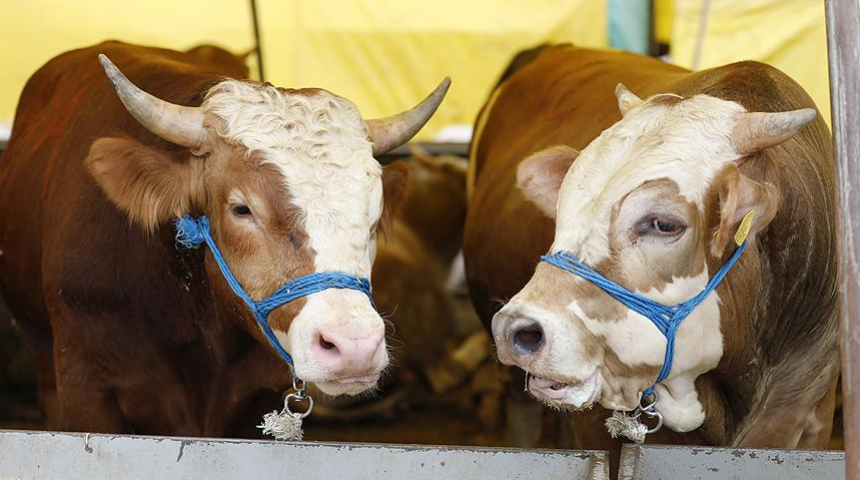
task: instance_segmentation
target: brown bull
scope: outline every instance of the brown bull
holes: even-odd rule
[[[51,427],[86,431],[200,435],[251,435],[258,415],[276,406],[279,395],[289,384],[289,370],[270,348],[276,344],[291,354],[296,374],[329,395],[357,394],[374,387],[388,361],[382,320],[364,294],[356,290],[328,289],[278,307],[267,318],[276,342],[269,345],[246,305],[230,290],[209,249],[178,249],[172,222],[179,214],[207,215],[214,240],[239,283],[254,301],[267,297],[289,281],[315,272],[340,272],[357,277],[369,277],[376,249],[376,232],[401,198],[406,175],[402,164],[383,168],[373,157],[410,139],[430,117],[444,97],[447,81],[415,108],[390,118],[364,121],[352,102],[318,89],[291,90],[239,79],[246,71],[212,56],[141,47],[112,42],[63,54],[42,67],[25,86],[0,172],[0,280],[5,298],[37,354],[43,404]]]
[[[619,449],[603,425],[611,411],[633,411],[663,365],[667,341],[650,321],[622,305],[595,284],[539,260],[542,254],[567,252],[617,284],[668,306],[694,297],[738,247],[732,239],[745,216],[755,210],[746,249],[720,285],[679,327],[670,375],[656,386],[665,426],[649,442],[775,447],[825,448],[831,432],[838,365],[834,215],[830,134],[808,95],[786,75],[761,63],[745,62],[695,73],[641,56],[558,46],[547,49],[499,86],[485,106],[477,123],[470,175],[470,206],[464,238],[466,268],[472,299],[487,327],[492,329],[501,362],[529,371],[532,396],[555,408],[574,411],[574,447]]]

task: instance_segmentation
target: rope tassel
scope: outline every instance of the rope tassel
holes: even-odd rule
[[[205,242],[205,239],[199,221],[188,215],[184,215],[176,220],[175,224],[177,232],[175,239],[177,243],[185,248],[191,249],[195,249]]]
[[[295,392],[286,396],[284,400],[284,408],[279,412],[276,410],[264,415],[262,424],[258,426],[265,434],[274,436],[276,440],[293,441],[301,441],[303,437],[302,423],[304,418],[311,414],[314,407],[314,403],[313,398],[306,394],[304,382],[298,379],[294,379],[293,386]],[[294,412],[290,409],[290,400],[294,400],[299,403],[304,402],[308,402],[307,410],[304,413]]]
[[[280,412],[276,410],[264,415],[263,423],[257,427],[261,428],[264,434],[273,436],[276,440],[291,441],[303,441],[302,417],[289,413],[285,409]]]
[[[611,417],[607,418],[605,424],[609,434],[613,438],[623,437],[638,444],[643,443],[648,432],[648,428],[639,421],[638,415],[628,415],[626,412],[614,411]]]

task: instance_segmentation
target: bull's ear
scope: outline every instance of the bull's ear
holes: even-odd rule
[[[718,189],[719,201],[719,223],[716,228],[711,247],[711,255],[720,256],[734,239],[743,219],[753,209],[754,215],[749,231],[748,238],[767,227],[776,215],[778,211],[781,197],[779,190],[772,184],[767,182],[761,183],[751,179],[741,173],[736,165],[730,164],[719,175],[715,184]]]
[[[108,198],[128,215],[130,219],[151,233],[159,224],[201,207],[203,196],[202,173],[203,169],[202,158],[179,159],[166,152],[149,147],[128,138],[101,138],[94,142],[85,161],[86,166]]]
[[[579,153],[576,149],[563,145],[556,145],[533,154],[521,162],[517,170],[517,186],[523,193],[525,197],[547,216],[554,219],[556,215],[557,202],[560,188],[567,172]]]
[[[402,161],[395,161],[383,168],[382,182],[383,188],[383,206],[382,217],[379,225],[384,233],[391,231],[394,218],[399,211],[406,196],[408,180],[408,166]]]
[[[637,96],[625,87],[622,83],[618,83],[615,90],[619,110],[623,117],[632,109],[639,105],[643,102],[642,99]]]

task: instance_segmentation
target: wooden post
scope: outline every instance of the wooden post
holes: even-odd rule
[[[844,433],[847,480],[860,480],[860,371],[860,122],[858,106],[860,99],[860,25],[858,21],[858,0],[825,0],[832,113],[832,124],[837,182],[837,194],[840,210],[838,221],[841,229],[839,262],[841,267],[840,294],[842,357],[842,378]]]

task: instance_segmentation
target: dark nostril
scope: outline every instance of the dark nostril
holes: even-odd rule
[[[515,349],[524,354],[531,354],[537,352],[543,344],[543,334],[542,329],[539,324],[535,323],[520,328],[513,333],[512,342]]]
[[[319,342],[321,347],[325,350],[333,350],[331,349],[337,350],[337,348],[335,344],[327,341],[322,337],[321,336]]]

